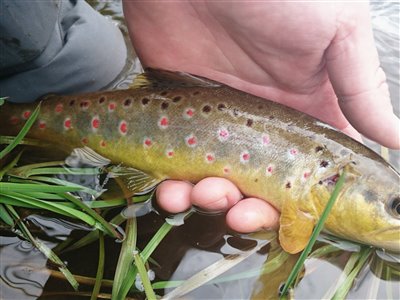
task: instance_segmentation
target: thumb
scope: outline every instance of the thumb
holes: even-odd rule
[[[374,43],[369,12],[369,4],[358,5],[340,14],[338,19],[339,25],[335,36],[326,52],[328,74],[339,100],[340,108],[352,126],[365,136],[387,147],[400,149],[400,122],[398,118],[393,112],[385,75],[379,64],[378,54]]]

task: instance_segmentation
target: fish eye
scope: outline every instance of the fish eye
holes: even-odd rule
[[[395,196],[389,201],[388,206],[388,210],[391,215],[395,217],[400,219],[400,196]]]

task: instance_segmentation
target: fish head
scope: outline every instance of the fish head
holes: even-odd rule
[[[400,175],[394,168],[385,163],[368,160],[367,162],[363,161],[351,166],[348,170],[343,188],[333,208],[325,226],[329,232],[341,237],[393,252],[400,253]],[[322,184],[330,196],[333,187],[328,184]]]

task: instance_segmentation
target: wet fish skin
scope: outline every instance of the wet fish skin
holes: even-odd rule
[[[302,250],[312,228],[330,196],[336,177],[345,166],[350,170],[347,183],[327,221],[324,230],[341,237],[393,251],[400,252],[400,221],[398,208],[399,196],[399,174],[379,156],[361,144],[315,119],[305,114],[270,101],[253,96],[214,82],[167,72],[153,72],[146,74],[151,83],[139,80],[140,87],[124,90],[101,92],[76,96],[50,96],[42,101],[40,115],[28,136],[53,143],[65,150],[86,146],[117,164],[121,163],[139,170],[158,180],[171,179],[187,180],[196,182],[206,177],[215,176],[228,178],[239,187],[243,194],[265,199],[281,211],[280,241],[286,251],[293,253]],[[0,110],[0,134],[16,134],[36,104],[21,105],[6,103]]]

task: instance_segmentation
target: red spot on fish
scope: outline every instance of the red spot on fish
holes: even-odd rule
[[[58,103],[55,107],[55,112],[57,113],[61,113],[63,110],[63,104],[62,103]]]
[[[218,139],[221,141],[226,141],[229,137],[229,131],[225,128],[220,128],[218,131]]]
[[[71,129],[72,125],[71,119],[70,118],[66,118],[64,121],[64,129],[69,130],[67,129]]]
[[[298,150],[293,148],[294,149],[290,149],[289,153],[294,156],[298,154]]]
[[[184,117],[186,119],[190,119],[194,116],[194,112],[195,112],[193,108],[187,108],[184,112],[183,118]]]
[[[100,141],[100,146],[102,147],[106,147],[106,142],[103,140]]]
[[[152,147],[153,143],[151,139],[149,138],[145,138],[144,140],[144,144],[145,148],[149,148]]]
[[[308,179],[310,177],[311,173],[310,171],[305,171],[303,174],[303,179]]]
[[[240,161],[243,163],[247,163],[250,159],[250,155],[248,151],[245,151],[241,153],[240,157]]]
[[[39,121],[38,127],[40,128],[38,129],[45,129],[46,127],[46,123],[43,121]]]
[[[269,135],[266,134],[262,136],[262,144],[264,145],[268,145],[270,143],[270,139]]]
[[[207,154],[206,155],[206,161],[209,163],[213,163],[215,161],[215,157],[214,154],[210,153],[209,153]]]
[[[231,170],[230,171],[230,167],[226,166],[223,168],[223,173],[225,174],[229,174]]]
[[[28,110],[28,111],[23,112],[23,115],[22,115],[24,119],[28,119],[30,117],[31,113],[32,112]]]
[[[18,117],[14,116],[13,116],[11,118],[10,116],[10,121],[11,125],[17,125],[19,123],[20,119]]]
[[[81,139],[81,141],[83,144],[87,144],[88,143],[88,139],[89,138],[85,137]]]
[[[166,156],[169,158],[172,158],[175,154],[173,150],[172,149],[168,149],[166,152]]]
[[[91,122],[91,125],[93,129],[98,129],[100,125],[100,121],[98,117],[94,117]]]
[[[275,166],[273,164],[269,164],[266,168],[266,176],[271,176],[274,172],[275,170]]]
[[[161,129],[164,129],[168,127],[169,123],[169,121],[167,117],[161,117],[160,121],[159,119],[159,124],[158,124]]]
[[[126,121],[122,120],[119,125],[119,131],[122,135],[126,135],[128,129]]]
[[[190,147],[195,147],[197,144],[197,138],[192,134],[186,137],[186,144]]]
[[[109,103],[108,107],[108,111],[111,112],[115,110],[116,106],[117,105],[113,102],[112,102],[110,103]]]

